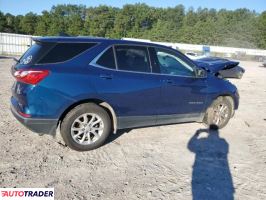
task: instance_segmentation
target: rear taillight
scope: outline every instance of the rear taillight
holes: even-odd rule
[[[41,81],[47,76],[49,75],[49,71],[47,70],[19,70],[14,72],[14,76],[17,80],[18,81],[23,82],[29,84],[35,85],[39,83]]]

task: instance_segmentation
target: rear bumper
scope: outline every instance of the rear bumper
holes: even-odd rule
[[[11,111],[15,118],[26,127],[32,131],[41,134],[48,134],[53,135],[56,133],[57,123],[58,120],[56,119],[42,119],[30,118],[26,118],[20,115],[12,104],[11,105]]]

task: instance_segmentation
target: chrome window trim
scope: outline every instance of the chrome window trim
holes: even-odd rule
[[[102,69],[113,71],[121,72],[134,73],[143,74],[152,75],[167,76],[180,77],[189,78],[202,79],[207,77],[197,77],[196,75],[194,76],[188,76],[176,75],[166,74],[156,73],[152,72],[152,68],[151,69],[151,72],[147,73],[148,72],[140,72],[136,71],[122,70],[118,69],[117,64],[117,60],[115,51],[114,46],[117,45],[132,45],[130,44],[114,44],[107,46],[104,50],[95,57],[89,64],[90,65],[94,67],[96,67]],[[111,46],[113,48],[113,52],[116,66],[116,69],[112,69],[98,64],[96,63],[98,60]],[[169,49],[162,47],[158,47],[151,45],[133,44],[133,46],[143,46],[149,48],[147,47],[158,48],[162,48],[168,50],[170,50]],[[149,51],[147,48],[149,56],[149,61],[151,60],[150,57]],[[153,66],[152,65],[150,61],[150,63],[151,67]]]

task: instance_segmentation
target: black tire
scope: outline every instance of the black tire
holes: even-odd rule
[[[220,129],[226,126],[228,123],[233,114],[233,110],[234,108],[232,104],[232,101],[228,98],[232,98],[230,97],[219,97],[215,100],[214,100],[210,107],[207,110],[204,117],[203,122],[205,124],[211,128],[212,129]],[[226,117],[222,118],[221,117],[220,123],[217,123],[217,113],[218,115],[217,109],[223,107],[221,106],[226,106],[227,113]]]
[[[86,151],[95,149],[101,146],[105,141],[109,135],[111,131],[111,120],[109,114],[101,107],[93,103],[86,103],[77,106],[68,113],[64,118],[61,124],[61,126],[60,131],[63,139],[67,146],[68,146],[72,149],[79,151]],[[81,116],[86,113],[90,113],[95,114],[102,120],[103,128],[103,130],[101,134],[97,140],[89,144],[81,144],[74,140],[71,133],[72,126],[75,121],[76,120]],[[86,139],[89,140],[87,136],[86,135]]]

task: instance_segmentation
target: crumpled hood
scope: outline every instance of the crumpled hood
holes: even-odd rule
[[[205,57],[207,58],[203,58],[195,60],[194,61],[197,65],[198,66],[212,73],[216,73],[221,70],[228,69],[232,68],[238,65],[239,63],[240,62],[232,61],[231,61],[227,59],[215,57]]]

